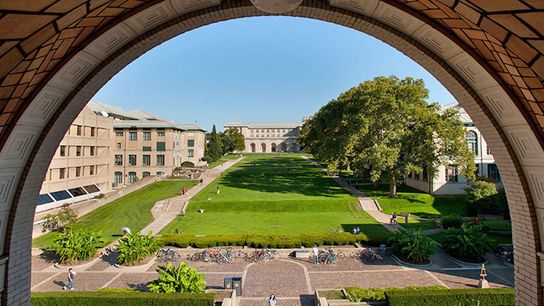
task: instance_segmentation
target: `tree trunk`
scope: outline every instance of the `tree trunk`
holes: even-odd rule
[[[390,171],[390,180],[389,193],[389,197],[397,197],[396,180],[396,176],[394,172],[395,171]]]
[[[373,187],[374,189],[378,189],[379,187],[380,181],[379,180],[374,182],[373,183]]]

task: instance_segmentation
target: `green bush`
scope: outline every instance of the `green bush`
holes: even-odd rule
[[[66,232],[71,229],[77,218],[77,212],[69,207],[63,207],[58,213],[54,214],[48,214],[44,217],[42,227],[42,232],[51,231],[59,231]]]
[[[421,290],[416,291],[404,290],[397,290],[385,293],[388,302],[390,306],[418,306],[422,305],[445,306],[457,305],[470,306],[506,306],[515,305],[515,289],[511,288],[501,288],[497,289],[461,289],[439,290],[431,290],[427,291]]]
[[[117,262],[120,264],[125,264],[130,265],[140,261],[145,258],[157,252],[160,248],[155,239],[151,236],[151,232],[147,236],[137,233],[133,233],[124,236],[120,239],[117,247],[118,255]]]
[[[464,222],[462,217],[455,215],[449,215],[445,216],[442,216],[440,220],[442,227],[442,228],[446,229],[451,228],[460,228],[463,224]]]
[[[490,241],[486,234],[482,230],[482,226],[470,226],[465,224],[460,228],[451,228],[445,231],[445,238],[442,244],[443,250],[450,255],[461,260],[471,262],[481,262],[483,257],[484,253],[492,250]]]
[[[420,231],[416,231],[409,229],[404,230],[397,230],[389,240],[392,252],[414,263],[424,263],[428,262],[430,256],[436,252],[436,247],[432,239],[425,235]]]
[[[60,305],[67,306],[100,306],[105,305],[128,306],[149,306],[153,305],[174,306],[182,305],[187,306],[214,306],[214,295],[203,293],[180,293],[164,294],[144,292],[113,292],[109,291],[87,292],[78,291],[74,292],[33,292],[31,295],[31,306],[56,306]]]
[[[86,260],[94,256],[97,252],[97,248],[101,247],[103,242],[101,235],[93,231],[82,229],[77,230],[69,230],[65,233],[61,233],[59,237],[53,241],[51,249],[55,254],[59,256],[61,262]]]
[[[254,234],[241,234],[219,235],[197,236],[186,234],[165,234],[158,239],[160,244],[185,248],[189,246],[193,247],[202,248],[221,246],[244,246],[260,248],[270,247],[273,248],[297,248],[301,246],[309,247],[315,245],[351,245],[358,242],[377,245],[386,242],[390,234],[388,233],[381,233],[373,235],[370,238],[362,234],[356,235],[345,232],[331,232],[329,233],[316,233],[297,235],[276,235]]]
[[[446,290],[449,288],[442,286],[432,286],[422,287],[412,286],[414,287],[396,288],[368,288],[350,287],[344,288],[347,294],[347,298],[352,302],[365,302],[384,301],[386,298],[386,293],[389,292],[402,290],[411,291],[439,290]]]
[[[496,209],[500,206],[498,192],[495,183],[492,183],[484,181],[477,181],[472,183],[469,187],[465,188],[466,196],[466,202],[469,210],[473,213],[479,214],[484,213],[497,213]]]
[[[206,282],[203,274],[199,273],[195,268],[191,267],[185,262],[181,262],[177,268],[169,263],[165,266],[159,266],[156,271],[157,271],[160,277],[156,280],[148,283],[148,287],[151,292],[162,293],[173,293],[177,292],[196,293],[204,292]]]

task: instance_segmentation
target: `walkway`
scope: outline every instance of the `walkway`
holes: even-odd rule
[[[252,263],[239,259],[231,264],[224,264],[197,262],[187,262],[205,275],[208,286],[222,288],[224,277],[242,277],[243,282],[240,306],[265,305],[266,297],[273,293],[278,296],[282,306],[301,305],[311,305],[312,299],[311,294],[317,289],[343,288],[349,286],[368,288],[442,285],[451,288],[472,288],[477,285],[479,277],[479,266],[460,265],[439,253],[432,257],[433,264],[427,267],[415,268],[403,265],[395,258],[387,255],[382,262],[367,263],[353,258],[340,258],[335,265],[314,265],[306,260],[297,259],[283,255],[280,260],[266,263]],[[112,265],[112,258],[108,259],[97,258],[85,265],[73,267],[78,274],[75,286],[76,290],[91,291],[103,288],[145,288],[146,283],[157,278],[156,268],[160,264],[152,260],[140,266],[118,268]],[[32,291],[61,291],[65,281],[67,267],[56,267],[46,257],[32,256]],[[490,253],[488,272],[491,287],[513,287],[514,280],[513,265],[501,264]],[[191,249],[174,249],[184,257],[201,250]],[[347,254],[357,250],[353,248],[338,249]]]
[[[140,231],[143,234],[147,234],[151,231],[155,235],[159,233],[162,229],[176,218],[179,214],[184,212],[188,205],[190,199],[216,179],[223,172],[243,159],[245,157],[241,157],[235,160],[230,160],[212,169],[208,169],[203,172],[201,176],[203,182],[198,184],[190,189],[186,194],[157,202],[152,209],[152,214],[154,218],[154,221]]]

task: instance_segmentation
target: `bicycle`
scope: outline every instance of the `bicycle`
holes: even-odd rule
[[[374,249],[370,248],[366,248],[361,251],[361,258],[367,261],[373,262],[371,261],[377,260],[382,261],[383,259],[383,257],[377,252]]]
[[[165,249],[160,249],[157,253],[157,260],[161,262],[176,262],[181,260],[181,255],[176,251],[169,248]]]

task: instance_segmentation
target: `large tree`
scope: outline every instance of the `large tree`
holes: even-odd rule
[[[397,179],[411,171],[421,173],[426,166],[429,173],[435,173],[440,165],[455,164],[464,175],[470,179],[474,176],[474,157],[467,147],[465,140],[465,131],[456,110],[450,108],[442,112],[438,104],[427,104],[428,92],[423,81],[408,77],[404,79],[392,77],[377,77],[348,90],[322,108],[310,119],[303,124],[301,135],[301,142],[306,150],[333,167],[348,166],[357,173],[369,168],[372,182],[376,182],[387,176],[390,183],[390,196],[396,196]]]
[[[237,129],[228,129],[221,135],[223,147],[223,153],[231,153],[236,151],[240,152],[245,150],[245,143],[243,134]]]
[[[208,141],[206,146],[206,150],[205,157],[208,162],[212,162],[217,160],[221,158],[222,154],[222,146],[221,139],[216,130],[215,124],[214,126],[213,124],[212,132],[210,133]]]

